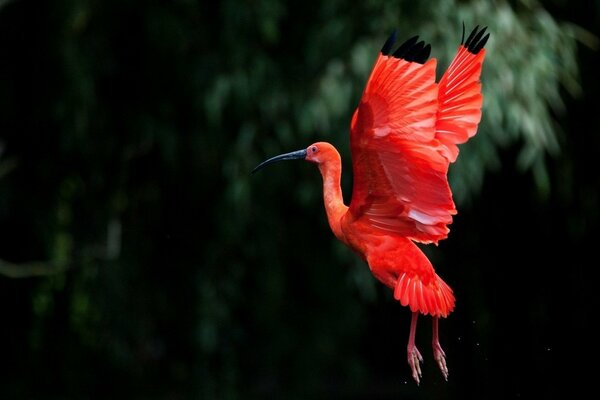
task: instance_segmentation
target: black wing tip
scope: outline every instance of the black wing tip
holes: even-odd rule
[[[461,43],[470,53],[474,54],[478,54],[484,47],[490,37],[490,33],[488,33],[484,36],[487,29],[487,25],[480,30],[478,25],[474,28],[468,37],[466,41],[464,41],[464,22],[463,24],[463,35]]]
[[[380,52],[384,55],[389,55],[391,51],[391,49],[396,40],[397,36],[397,30],[394,30],[384,44]]]
[[[392,49],[397,37],[397,31],[394,30],[384,44],[381,50],[382,55],[390,56],[410,62],[416,62],[420,64],[424,64],[430,56],[431,50],[431,46],[423,41],[418,41],[418,35],[412,37],[403,42],[392,54]],[[461,43],[467,50],[473,54],[477,54],[483,49],[490,37],[490,33],[485,34],[488,26],[480,28],[478,24],[471,32],[465,42],[465,25],[463,21],[463,27]]]
[[[382,47],[381,53],[388,56],[390,55],[395,58],[403,59],[409,62],[416,62],[423,65],[427,60],[431,51],[431,46],[423,41],[418,41],[419,36],[417,35],[410,38],[403,42],[392,54],[392,47],[396,39],[397,31],[394,31]]]

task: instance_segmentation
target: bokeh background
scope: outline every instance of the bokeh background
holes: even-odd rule
[[[523,0],[469,1],[324,1],[230,0],[216,1],[56,0],[52,1],[0,0],[0,399],[156,398],[161,399],[417,399],[572,398],[592,385],[598,368],[582,366],[595,360],[596,253],[591,235],[598,224],[600,207],[598,91],[600,1]],[[262,159],[325,139],[338,146],[344,159],[343,187],[349,201],[351,182],[348,125],[378,50],[394,28],[402,39],[417,34],[430,43],[442,74],[460,42],[463,21],[468,30],[480,23],[491,31],[482,78],[485,98],[483,119],[477,136],[462,148],[458,162],[451,167],[451,181],[459,211],[448,240],[426,249],[440,275],[456,290],[457,310],[441,323],[442,342],[448,357],[451,378],[446,383],[432,361],[430,319],[421,317],[416,341],[426,359],[420,388],[411,381],[405,355],[410,315],[370,274],[366,265],[334,239],[325,220],[318,170],[304,162],[285,163],[251,176],[250,171]]]

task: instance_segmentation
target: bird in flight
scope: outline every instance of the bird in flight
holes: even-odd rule
[[[447,237],[453,216],[457,213],[447,178],[448,165],[456,160],[459,152],[457,145],[464,143],[476,134],[481,117],[482,97],[480,76],[485,55],[484,47],[489,38],[485,28],[475,27],[465,41],[464,24],[462,38],[456,55],[440,81],[436,83],[436,59],[429,59],[431,47],[416,36],[407,40],[394,51],[396,32],[384,43],[350,123],[350,144],[353,174],[353,190],[349,206],[344,205],[341,188],[341,158],[334,146],[326,142],[317,142],[304,149],[272,157],[258,165],[253,172],[278,161],[301,159],[317,164],[323,179],[323,195],[328,222],[335,236],[363,258],[376,278],[391,289],[396,300],[410,308],[412,315],[407,348],[407,358],[413,379],[420,384],[422,357],[414,342],[419,313],[432,316],[433,338],[433,356],[446,381],[448,377],[446,357],[439,340],[438,322],[440,317],[447,317],[456,305],[453,291],[436,273],[430,261],[415,243],[434,244]]]

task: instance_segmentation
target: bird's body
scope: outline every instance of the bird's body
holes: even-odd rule
[[[335,236],[363,258],[376,278],[394,291],[394,298],[413,312],[408,345],[408,360],[414,379],[419,382],[421,356],[414,343],[418,312],[433,317],[433,346],[434,356],[444,376],[448,375],[444,354],[438,339],[438,318],[447,316],[454,308],[455,300],[452,290],[436,273],[430,261],[415,243],[436,243],[448,236],[448,227],[456,210],[447,178],[449,164],[455,161],[458,154],[457,145],[465,142],[475,134],[481,117],[482,94],[479,78],[485,53],[484,46],[489,36],[475,28],[467,40],[463,40],[456,56],[439,82],[435,82],[436,59],[428,59],[430,47],[412,37],[390,55],[395,35],[388,39],[376,61],[358,106],[351,120],[350,137],[354,182],[350,206],[344,205],[341,188],[341,157],[333,145],[319,141],[305,149],[271,158],[257,166],[254,171],[277,160],[304,159],[317,164],[322,175],[324,200],[328,221]]]
[[[436,274],[428,259],[412,240],[395,232],[385,232],[374,230],[369,220],[356,215],[349,206],[344,205],[340,183],[341,177],[341,159],[338,152],[330,143],[319,142],[309,147],[306,159],[310,161],[316,154],[310,155],[312,147],[318,148],[319,155],[324,161],[317,161],[323,178],[323,188],[324,202],[330,227],[337,238],[355,251],[369,266],[374,276],[384,284],[394,290],[394,297],[405,306],[409,306],[411,310],[434,316],[446,316],[454,307],[454,297],[451,290]]]

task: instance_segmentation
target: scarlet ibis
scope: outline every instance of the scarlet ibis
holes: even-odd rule
[[[447,178],[448,165],[455,161],[459,151],[457,146],[475,135],[481,118],[482,97],[480,77],[489,33],[484,36],[486,28],[475,27],[466,40],[463,24],[462,40],[456,55],[439,82],[435,82],[436,59],[428,59],[431,47],[416,36],[409,39],[392,52],[396,37],[395,31],[382,47],[363,92],[360,102],[351,119],[350,140],[354,181],[350,206],[344,205],[341,188],[341,158],[334,146],[326,142],[317,142],[304,149],[272,157],[258,165],[253,172],[278,161],[300,159],[316,163],[322,176],[325,208],[329,224],[335,236],[361,256],[377,279],[393,290],[394,298],[412,311],[407,351],[408,362],[415,382],[420,384],[422,356],[414,343],[418,314],[432,315],[432,334],[433,356],[446,381],[448,376],[445,353],[439,342],[438,320],[452,312],[455,306],[453,291],[436,273],[430,261],[415,243],[435,243],[447,237],[453,216],[457,213]]]

